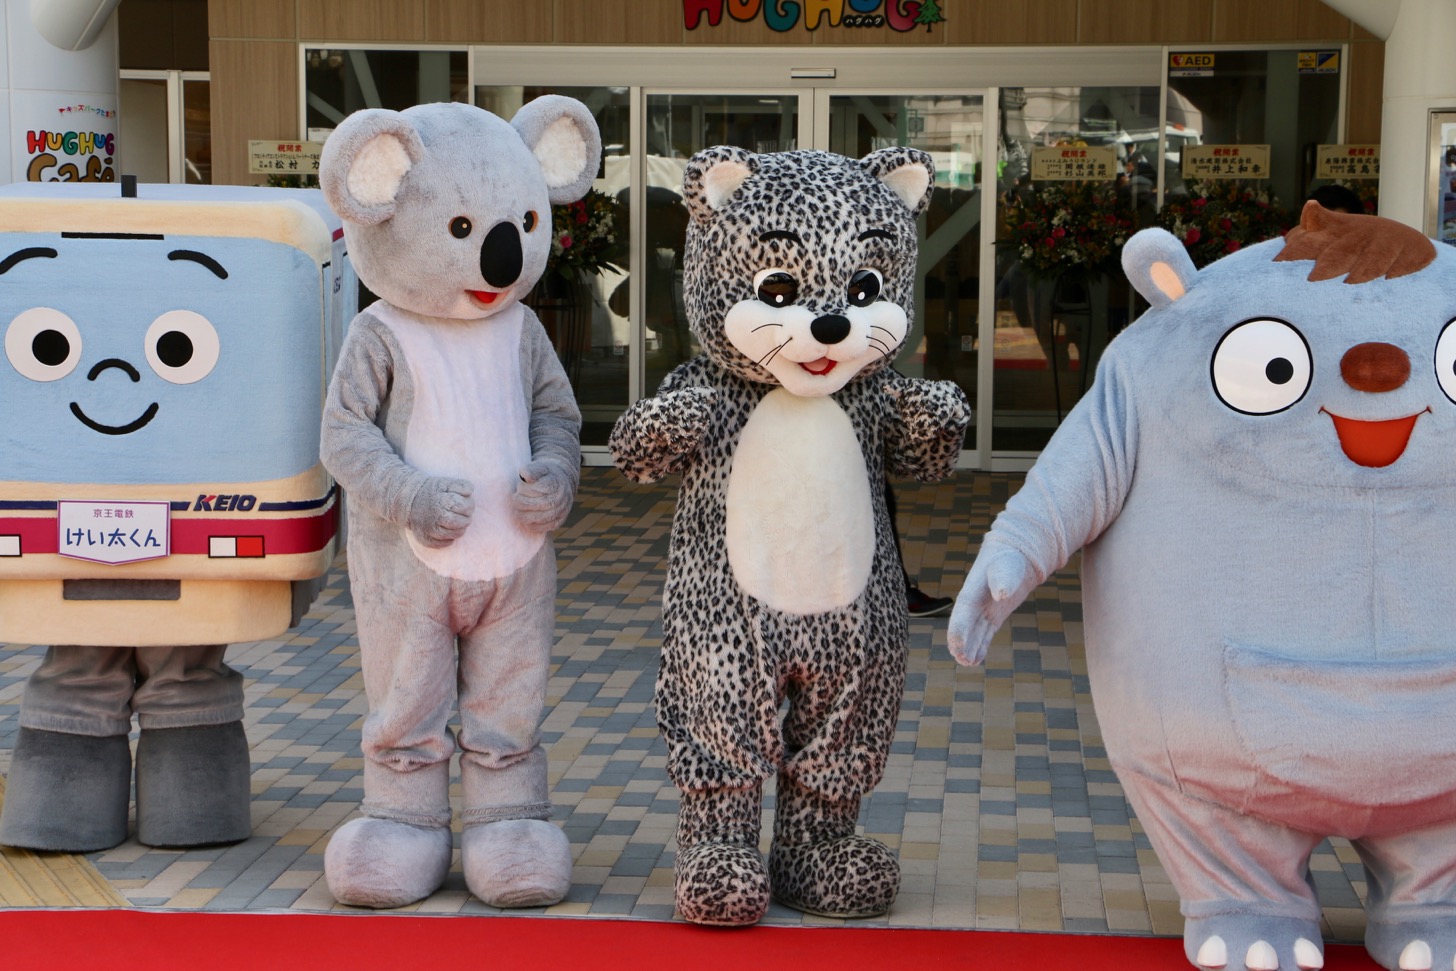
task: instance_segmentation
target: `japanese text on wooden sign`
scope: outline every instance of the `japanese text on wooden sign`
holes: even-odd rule
[[[248,140],[249,173],[254,174],[305,175],[317,175],[322,142],[290,141]]]
[[[1322,144],[1317,146],[1316,161],[1316,177],[1323,179],[1378,179],[1380,172],[1380,153],[1378,144],[1354,145]]]
[[[1116,177],[1116,149],[1111,146],[1040,146],[1033,148],[1031,155],[1031,178],[1035,181],[1110,181]]]
[[[1269,164],[1270,148],[1268,144],[1257,145],[1211,145],[1185,146],[1182,150],[1182,176],[1186,179],[1269,179]]]

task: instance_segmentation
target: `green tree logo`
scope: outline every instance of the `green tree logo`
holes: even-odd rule
[[[936,0],[924,0],[914,21],[915,24],[922,24],[926,26],[927,32],[931,32],[933,24],[945,22],[941,10]]]

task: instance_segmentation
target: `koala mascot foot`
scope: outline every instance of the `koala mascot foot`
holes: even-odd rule
[[[246,735],[241,721],[224,724],[141,730],[136,759],[137,839],[145,845],[157,847],[188,847],[232,843],[247,839],[251,833],[250,795],[250,757]]]
[[[900,870],[894,853],[881,842],[854,834],[860,799],[834,800],[803,787],[785,775],[780,775],[775,814],[775,833],[768,864],[775,899],[793,909],[821,916],[861,919],[886,913],[894,902],[900,885]]]
[[[422,899],[441,887],[450,866],[452,853],[452,836],[449,827],[423,827],[364,816],[350,821],[333,835],[325,852],[325,874],[330,891],[340,903],[377,909],[401,907]]]
[[[467,885],[471,892],[487,904],[504,908],[544,906],[556,903],[565,897],[570,887],[572,861],[569,841],[562,830],[547,820],[518,819],[466,826],[462,839],[462,864]]]
[[[1299,969],[1309,971],[1324,967],[1322,938],[1317,922],[1291,918],[1269,917],[1247,914],[1225,914],[1207,918],[1191,918],[1185,921],[1185,954],[1192,963],[1201,968],[1235,971],[1274,971],[1278,969]]]
[[[1406,971],[1444,971],[1448,968],[1456,968],[1456,917],[1442,916],[1423,919],[1393,922],[1371,919],[1367,926],[1365,941],[1367,951],[1373,960],[1385,968]]]
[[[131,758],[127,735],[99,737],[21,728],[17,734],[0,823],[0,845],[43,851],[87,852],[115,847],[126,839],[131,776]]]

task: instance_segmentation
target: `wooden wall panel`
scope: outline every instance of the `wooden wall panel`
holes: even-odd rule
[[[855,45],[873,48],[885,48],[942,47],[949,43],[945,23],[939,23],[928,30],[924,27],[917,27],[913,30],[901,32],[887,26],[878,28],[821,28],[809,34],[816,46],[842,47]]]
[[[1212,0],[1080,0],[1078,42],[1085,44],[1142,44],[1165,43],[1177,45],[1212,41]]]
[[[1381,139],[1384,67],[1384,43],[1376,41],[1352,43],[1349,49],[1349,62],[1346,68],[1349,72],[1346,137],[1348,142],[1354,144],[1379,143]]]
[[[548,2],[489,4],[476,0],[427,0],[425,39],[431,43],[466,44],[550,44],[553,40],[554,5]]]
[[[208,0],[208,31],[211,38],[254,38],[291,39],[297,36],[297,23],[296,0]]]
[[[210,94],[214,182],[221,184],[261,184],[265,177],[250,175],[247,170],[247,142],[251,139],[293,139],[299,137],[298,98],[298,52],[293,42],[212,40],[209,47],[211,77]]]
[[[964,0],[959,3],[941,3],[946,17],[947,44],[970,46],[1075,44],[1077,34],[1078,0],[1023,0],[1019,3],[991,2],[987,0]]]
[[[1350,36],[1351,21],[1318,0],[1286,0],[1276,3],[1269,0],[1218,0],[1214,10],[1214,40],[1218,42],[1284,42],[1314,40],[1343,40]]]
[[[685,39],[682,0],[555,0],[555,42],[565,44],[603,44],[632,45],[681,44]]]
[[[303,40],[345,42],[365,42],[370,41],[400,43],[423,42],[425,35],[425,16],[426,0],[298,0],[299,35]]]

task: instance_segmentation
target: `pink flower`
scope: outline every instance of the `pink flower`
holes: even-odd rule
[[[572,237],[564,233],[558,240],[563,248],[570,248],[573,243]]]

